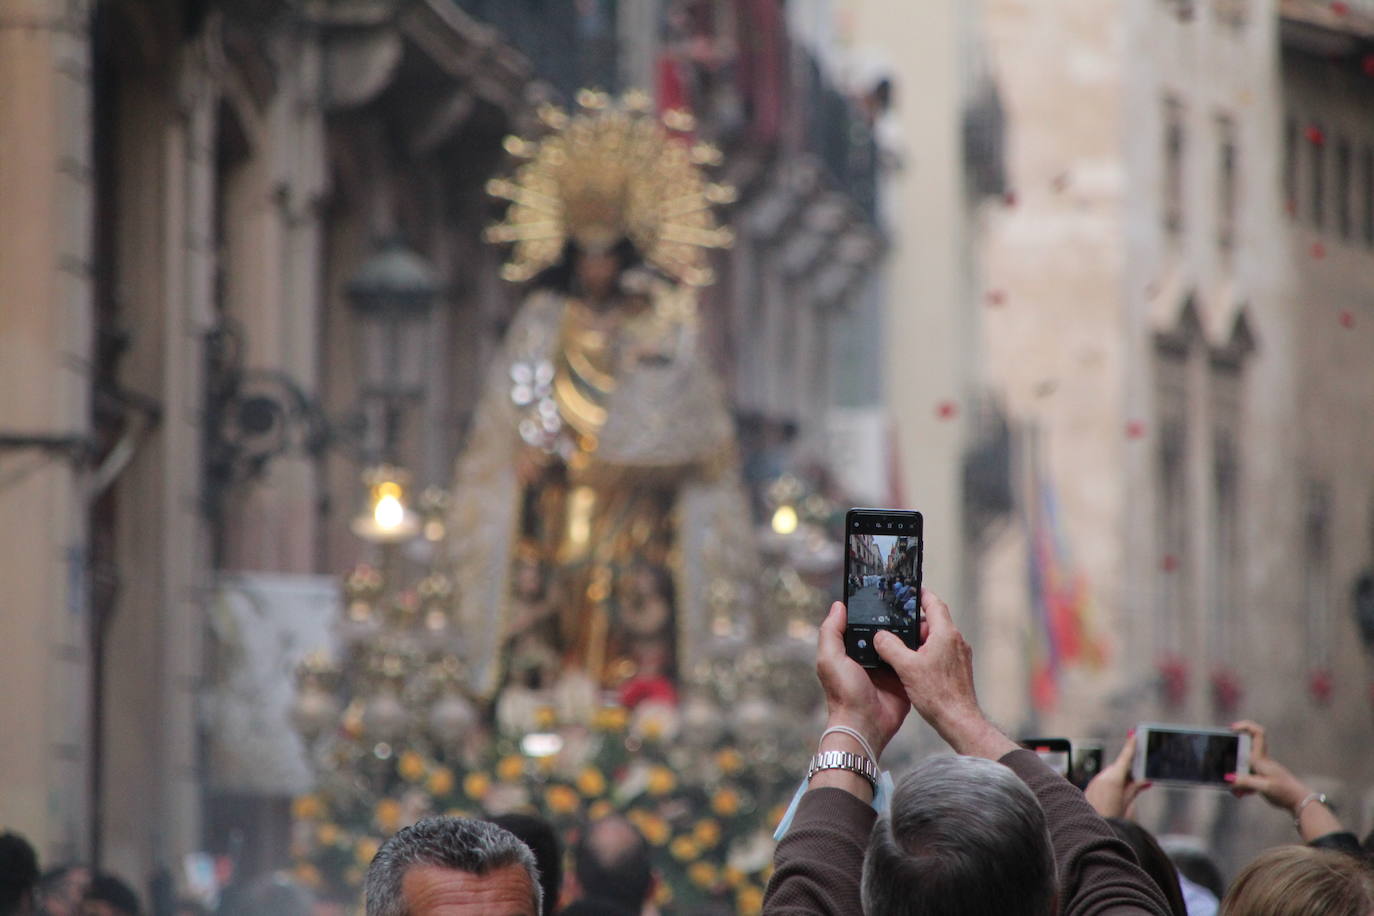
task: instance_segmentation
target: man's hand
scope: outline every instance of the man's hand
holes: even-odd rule
[[[846,655],[843,637],[846,621],[846,609],[842,602],[834,602],[819,631],[817,659],[817,672],[825,694],[828,712],[827,727],[839,725],[855,729],[870,743],[875,754],[879,756],[901,726],[910,708],[910,704],[900,682],[892,672],[867,670]]]
[[[1117,758],[1110,764],[1102,769],[1088,784],[1084,791],[1086,799],[1102,817],[1127,817],[1135,798],[1153,783],[1134,780],[1131,769],[1136,749],[1136,736],[1132,730]]]
[[[912,651],[899,637],[882,630],[875,635],[874,646],[880,657],[894,669],[911,704],[957,753],[996,759],[1019,746],[988,722],[978,704],[974,686],[971,649],[954,624],[947,606],[930,590],[922,589],[921,602],[928,631],[920,648]]]

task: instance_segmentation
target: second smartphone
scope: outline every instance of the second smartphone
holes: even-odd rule
[[[847,511],[845,523],[846,539],[844,599],[847,610],[845,641],[847,654],[866,668],[887,667],[873,648],[873,636],[880,629],[890,630],[912,648],[919,646],[923,547],[923,519],[919,512],[906,510],[854,508]]]

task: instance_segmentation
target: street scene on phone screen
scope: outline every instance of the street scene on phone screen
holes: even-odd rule
[[[917,537],[880,534],[851,534],[849,535],[848,622],[855,624],[897,628],[909,626],[920,617],[919,585],[916,575]]]

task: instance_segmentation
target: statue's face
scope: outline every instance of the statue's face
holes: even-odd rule
[[[607,299],[612,292],[619,269],[619,261],[611,251],[603,253],[580,253],[577,258],[575,268],[577,278],[582,291],[592,301]]]

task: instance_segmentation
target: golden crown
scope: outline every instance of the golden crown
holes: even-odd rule
[[[735,200],[733,188],[707,181],[702,167],[720,164],[720,152],[706,143],[689,143],[682,135],[694,127],[690,113],[670,111],[656,118],[650,98],[641,91],[626,92],[618,101],[601,92],[583,89],[577,95],[578,111],[571,115],[554,105],[542,106],[538,115],[550,132],[538,141],[507,136],[505,150],[524,161],[511,177],[488,181],[487,193],[511,201],[503,221],[486,229],[487,241],[515,244],[502,277],[520,283],[558,262],[569,237],[587,251],[605,251],[627,237],[647,261],[674,279],[692,286],[707,286],[715,279],[706,257],[706,249],[727,247],[733,238],[729,229],[718,225],[711,207]]]

